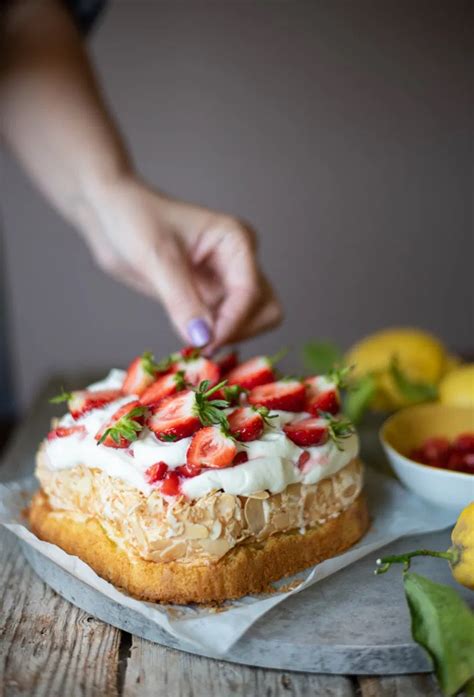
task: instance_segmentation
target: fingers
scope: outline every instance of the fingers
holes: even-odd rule
[[[248,317],[243,321],[230,341],[235,342],[250,338],[261,333],[268,331],[279,325],[282,321],[283,315],[281,304],[275,295],[273,289],[265,278],[262,278],[262,290],[260,304],[252,310]]]
[[[149,283],[156,291],[174,325],[184,341],[189,342],[196,346],[206,346],[213,338],[212,316],[201,297],[194,279],[189,263],[177,237],[160,238],[160,246],[158,251],[151,250],[145,266],[144,272]]]
[[[260,291],[259,276],[254,249],[250,238],[244,229],[233,227],[224,231],[213,252],[214,267],[220,280],[223,291],[223,297],[216,310],[213,345],[217,346],[228,342],[251,311],[260,301]]]

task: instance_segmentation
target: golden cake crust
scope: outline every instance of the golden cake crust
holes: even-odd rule
[[[39,538],[57,545],[70,554],[77,556],[87,563],[102,577],[133,596],[144,600],[182,604],[219,602],[267,590],[270,583],[300,571],[346,550],[358,541],[369,528],[369,514],[363,493],[345,510],[321,525],[308,530],[302,534],[297,529],[276,534],[261,542],[242,543],[233,548],[221,559],[214,563],[189,565],[177,562],[158,562],[137,558],[132,559],[108,537],[100,524],[94,518],[82,519],[67,511],[54,511],[49,504],[46,494],[40,490],[32,500],[29,515],[32,530]]]

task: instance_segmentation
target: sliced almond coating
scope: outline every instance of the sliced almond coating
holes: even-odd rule
[[[248,527],[253,534],[258,534],[265,527],[265,517],[263,509],[263,500],[252,498],[248,498],[244,507],[244,514]]]
[[[210,531],[210,532],[209,536],[211,540],[217,540],[220,536],[222,532],[222,525],[220,521],[219,520],[215,520]]]
[[[248,495],[248,498],[257,499],[263,500],[269,498],[270,496],[269,492],[265,490],[263,490]]]
[[[186,523],[184,533],[185,537],[189,539],[203,539],[209,537],[209,530],[203,525],[198,524]]]

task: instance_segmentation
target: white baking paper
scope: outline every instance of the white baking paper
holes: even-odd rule
[[[366,490],[372,522],[371,528],[361,541],[347,552],[319,564],[294,578],[302,581],[297,587],[268,595],[248,596],[238,601],[227,602],[218,613],[212,608],[169,606],[149,603],[137,600],[120,591],[97,575],[92,569],[77,557],[69,555],[55,545],[41,541],[27,529],[22,512],[37,484],[33,477],[16,482],[0,485],[0,522],[22,540],[69,573],[112,600],[141,614],[181,641],[185,641],[206,653],[223,657],[236,641],[260,618],[272,608],[293,594],[298,593],[379,548],[403,536],[440,530],[454,523],[459,511],[443,509],[433,506],[407,491],[394,480],[367,468],[366,477]],[[287,589],[292,579],[285,579],[279,585]]]

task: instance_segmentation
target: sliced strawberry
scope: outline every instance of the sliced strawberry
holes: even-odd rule
[[[183,360],[176,362],[172,368],[173,372],[181,371],[184,375],[185,382],[193,386],[197,386],[204,381],[208,381],[210,386],[216,385],[219,382],[220,372],[218,367],[215,363],[204,357],[197,357],[190,360]]]
[[[69,410],[74,419],[77,419],[84,414],[94,409],[100,408],[120,397],[122,393],[120,390],[102,390],[98,391],[84,390],[69,392],[64,392],[50,400],[51,403],[58,403],[67,401]]]
[[[160,377],[149,387],[145,391],[141,396],[140,401],[143,405],[150,406],[155,406],[166,397],[173,395],[184,389],[186,385],[182,371],[174,373],[170,373]]]
[[[135,358],[127,369],[127,373],[122,386],[122,391],[126,394],[134,394],[139,396],[143,394],[146,389],[154,382],[159,374],[166,371],[169,367],[170,363],[170,359],[166,359],[160,364],[156,363],[153,356],[150,352],[145,352],[144,354]]]
[[[331,439],[339,450],[343,449],[340,441],[354,433],[354,428],[350,420],[344,418],[336,419],[329,414],[327,418],[319,417],[312,417],[301,419],[285,425],[283,429],[289,439],[298,445],[302,447],[321,445]]]
[[[264,429],[264,418],[257,410],[251,407],[241,407],[232,412],[228,417],[230,433],[237,439],[243,442],[248,442],[260,438]]]
[[[231,465],[237,452],[236,446],[234,440],[223,432],[222,428],[218,426],[210,426],[201,429],[195,433],[192,440],[187,453],[187,464],[194,468],[202,466],[216,468],[222,468]]]
[[[196,408],[196,402],[195,393],[189,390],[186,390],[170,397],[163,399],[157,407],[153,409],[150,417],[147,422],[147,426],[154,432],[158,439],[163,441],[178,440],[190,436],[201,427],[201,423]]]
[[[300,456],[298,460],[298,468],[303,469],[306,464],[310,459],[311,455],[308,451],[303,451]]]
[[[239,365],[230,371],[227,376],[227,381],[228,385],[240,385],[242,388],[250,390],[255,387],[261,385],[274,381],[275,376],[270,359],[264,356],[260,356],[251,359]]]
[[[312,417],[299,420],[295,422],[285,425],[283,429],[289,439],[299,446],[312,446],[324,444],[329,438],[328,424],[327,419]]]
[[[125,448],[138,438],[138,434],[142,430],[147,409],[137,400],[128,403],[119,408],[113,415],[109,422],[100,428],[95,437],[99,445],[102,444],[108,447],[119,448]]]
[[[225,377],[226,375],[238,365],[238,355],[237,351],[233,350],[223,354],[222,356],[218,357],[215,361],[219,369],[221,378]]]
[[[306,388],[306,397],[304,410],[316,416],[322,411],[327,413],[336,414],[340,412],[341,408],[340,394],[336,384],[332,382],[323,376],[316,376],[305,379],[304,383]]]
[[[177,466],[174,470],[178,475],[184,478],[191,478],[200,474],[201,468],[196,467],[192,467],[187,464]]]
[[[85,426],[81,425],[76,425],[69,427],[58,427],[54,429],[48,433],[47,438],[50,441],[59,438],[67,437],[79,433],[86,435],[86,430]]]
[[[248,398],[249,403],[264,406],[270,409],[274,409],[299,412],[303,410],[305,397],[305,387],[299,380],[282,380],[255,387],[250,392]]]
[[[168,470],[168,467],[166,463],[162,461],[158,461],[160,462],[155,463],[146,469],[145,474],[145,479],[149,484],[153,484],[159,481],[163,480]]]
[[[236,465],[242,464],[248,461],[248,454],[244,451],[239,451],[234,458],[233,463],[234,467]]]
[[[165,476],[162,482],[161,489],[161,493],[167,496],[177,496],[181,493],[180,480],[178,474],[174,471],[169,471]]]

